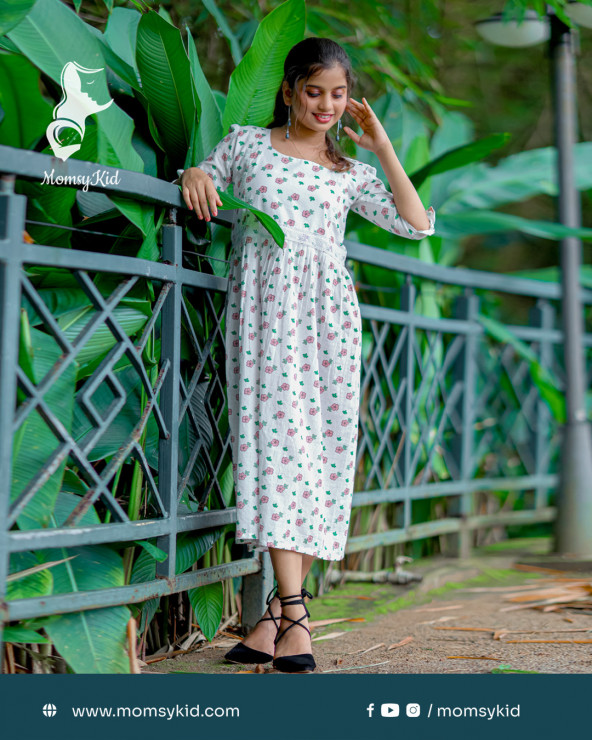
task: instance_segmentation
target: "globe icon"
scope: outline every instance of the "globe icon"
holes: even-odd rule
[[[43,713],[45,716],[52,717],[56,715],[57,709],[55,705],[51,703],[46,703],[43,707]]]

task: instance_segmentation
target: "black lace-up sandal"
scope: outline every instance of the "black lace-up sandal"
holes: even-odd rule
[[[272,661],[274,656],[268,653],[254,649],[239,642],[232,649],[225,654],[224,658],[230,662],[242,664],[260,664]],[[262,617],[257,623],[264,621],[272,621],[276,624],[276,629],[279,633],[280,623],[280,617],[275,617],[272,612],[270,605],[279,587],[275,586],[269,594],[266,600],[271,617]]]
[[[276,670],[286,673],[306,673],[314,671],[316,664],[312,653],[286,656],[274,657],[272,665]],[[282,632],[277,634],[274,643],[276,645],[289,629],[297,625],[306,630],[310,636],[310,631],[305,625],[301,624],[302,620],[310,616],[304,600],[305,596],[312,599],[313,597],[306,589],[302,588],[301,593],[293,596],[280,597],[280,603],[282,607],[291,605],[302,604],[305,610],[305,615],[296,620],[283,614],[281,618],[293,622]]]

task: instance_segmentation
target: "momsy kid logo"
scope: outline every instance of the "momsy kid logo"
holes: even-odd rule
[[[103,104],[97,102],[92,95],[92,86],[97,80],[97,75],[105,68],[91,69],[83,67],[76,62],[70,61],[63,67],[61,75],[61,83],[63,94],[61,101],[53,110],[53,120],[46,129],[46,134],[55,156],[64,161],[80,148],[85,130],[85,121],[87,117],[102,111],[109,107],[113,103],[113,99]],[[72,129],[80,135],[80,142],[68,145],[62,142],[60,134],[67,129]]]

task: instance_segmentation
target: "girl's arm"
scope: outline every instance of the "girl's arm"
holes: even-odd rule
[[[217,215],[217,206],[223,206],[216,189],[219,188],[224,191],[233,179],[233,166],[237,153],[237,144],[241,127],[237,124],[232,124],[227,135],[218,143],[206,158],[195,167],[191,167],[186,170],[178,170],[179,178],[177,182],[181,185],[183,197],[190,211],[194,209],[199,219],[210,220],[209,207],[213,215]]]
[[[414,186],[405,172],[398,158],[390,141],[389,141],[376,151],[376,153],[389,183],[398,212],[407,221],[417,230],[427,230],[431,226],[427,217],[425,209]]]
[[[435,212],[432,206],[425,211],[412,185],[411,186],[419,203],[424,222],[427,220],[428,225],[420,229],[401,215],[395,203],[393,194],[387,190],[382,180],[377,176],[375,167],[359,162],[352,171],[351,192],[348,208],[391,233],[410,239],[420,239],[435,233]],[[420,219],[415,219],[416,224]]]
[[[376,169],[368,165],[363,166],[362,176],[363,181],[357,188],[355,200],[351,205],[352,209],[375,223],[392,232],[408,238],[417,239],[434,233],[435,213],[433,208],[425,209],[411,181],[405,172],[383,127],[365,99],[360,103],[350,98],[347,109],[364,131],[361,136],[348,127],[344,127],[344,132],[360,146],[374,152],[379,159],[391,188],[391,194],[387,191],[381,180],[376,177]]]

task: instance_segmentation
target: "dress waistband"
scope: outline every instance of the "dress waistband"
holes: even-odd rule
[[[344,263],[347,256],[347,250],[344,244],[331,241],[329,237],[309,232],[305,230],[292,227],[287,227],[284,232],[285,236],[284,248],[293,248],[301,246],[306,246],[311,247],[316,250],[325,252]],[[259,224],[255,226],[250,225],[236,224],[235,229],[239,232],[234,237],[241,239],[245,236],[256,234],[265,238],[269,238],[270,242],[277,246],[269,233]]]

